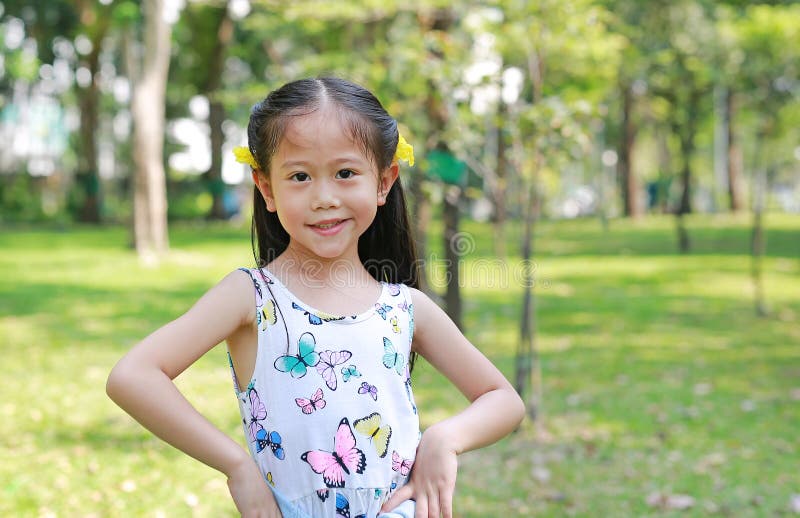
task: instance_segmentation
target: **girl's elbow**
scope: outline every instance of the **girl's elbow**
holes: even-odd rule
[[[107,395],[111,400],[116,401],[122,382],[123,375],[120,371],[119,364],[118,362],[112,369],[109,374],[106,381],[105,390]]]
[[[134,383],[135,376],[131,365],[123,358],[111,370],[106,381],[106,393],[111,400],[118,403],[124,396],[124,395]]]
[[[514,427],[518,426],[524,418],[526,413],[526,407],[524,402],[517,392],[513,390],[511,392],[512,396],[511,409],[511,414],[513,417]]]

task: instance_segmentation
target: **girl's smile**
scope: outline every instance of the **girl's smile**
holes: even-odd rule
[[[335,220],[328,220],[310,225],[318,234],[326,236],[334,235],[338,233],[342,228],[350,219],[337,219]]]

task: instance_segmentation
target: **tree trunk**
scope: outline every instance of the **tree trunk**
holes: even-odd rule
[[[427,279],[427,235],[429,223],[431,219],[431,205],[429,197],[423,188],[423,180],[421,174],[414,174],[409,181],[410,190],[413,203],[413,215],[412,222],[415,246],[418,258],[419,266],[418,286],[421,291],[431,295]]]
[[[456,256],[451,259],[451,244],[448,240],[448,234],[452,238],[457,231],[460,212],[458,200],[460,193],[459,188],[459,195],[450,200],[445,200],[443,217],[445,225],[445,253],[448,258],[446,262],[446,276],[447,282],[445,298],[445,307],[449,317],[461,328],[461,302],[458,270],[460,259]],[[446,152],[450,151],[445,139],[445,132],[449,119],[449,113],[442,97],[444,93],[432,78],[428,78],[429,89],[426,103],[430,120],[431,141],[434,142],[433,148]],[[433,11],[432,16],[428,21],[428,31],[446,32],[450,29],[454,20],[454,13],[448,8],[441,8]],[[430,57],[433,62],[443,62],[444,54],[438,49],[434,48],[430,53]],[[450,186],[444,185],[445,194]]]
[[[98,109],[99,93],[96,62],[94,69],[90,68],[92,79],[91,83],[85,88],[78,87],[78,102],[80,109],[80,140],[79,167],[76,175],[76,179],[83,198],[78,214],[78,220],[82,222],[99,223],[101,219],[101,209],[100,180],[98,168],[96,136],[98,132]]]
[[[211,164],[209,169],[206,173],[206,178],[212,199],[212,205],[207,219],[223,219],[227,216],[224,205],[224,192],[225,188],[222,176],[222,147],[224,143],[224,134],[222,128],[225,118],[225,108],[220,99],[224,66],[228,47],[233,37],[233,22],[228,14],[227,6],[215,8],[218,12],[216,39],[215,45],[210,58],[206,88],[206,94],[209,101],[209,119],[211,151]]]
[[[681,175],[682,191],[680,203],[678,211],[681,214],[688,214],[692,212],[691,189],[692,177],[691,162],[695,149],[695,139],[700,98],[702,93],[694,89],[690,94],[688,104],[685,108],[687,111],[687,118],[684,124],[676,126],[680,138],[682,158],[682,170]]]
[[[659,169],[657,183],[658,183],[656,192],[658,209],[663,214],[668,214],[670,211],[670,191],[669,187],[671,182],[672,172],[672,159],[668,141],[669,135],[667,130],[663,128],[658,131],[658,157]]]
[[[639,198],[639,184],[632,167],[633,151],[637,129],[632,118],[634,99],[631,87],[628,83],[621,85],[623,103],[622,124],[618,152],[618,172],[623,200],[624,215],[634,218],[641,216],[642,210]]]
[[[751,237],[751,276],[754,288],[754,302],[756,314],[760,316],[766,316],[768,312],[764,294],[763,271],[763,258],[765,251],[765,238],[763,226],[763,213],[767,189],[767,178],[766,167],[763,161],[762,149],[765,136],[761,132],[756,138],[754,158],[753,197],[752,203],[753,219],[753,225]]]
[[[463,330],[462,313],[462,301],[460,295],[460,279],[459,270],[461,250],[459,228],[461,188],[457,186],[446,186],[443,205],[444,242],[447,271],[447,282],[445,298],[446,311],[458,328]]]
[[[524,229],[522,237],[523,296],[522,312],[520,318],[520,332],[515,359],[515,389],[525,402],[529,417],[534,421],[541,412],[542,399],[541,372],[536,344],[536,300],[533,292],[534,282],[534,232],[539,210],[540,202],[538,194],[538,176],[542,161],[541,155],[535,151],[532,162],[532,173],[527,179],[523,173],[519,176],[526,181],[523,191]],[[532,93],[532,104],[538,104],[542,101],[545,68],[544,57],[536,48],[528,48],[528,72],[533,86]],[[516,151],[522,162],[523,146],[517,133]]]
[[[222,125],[225,119],[225,110],[223,104],[212,95],[209,98],[209,118],[211,153],[211,162],[209,170],[206,173],[206,179],[208,184],[208,188],[212,198],[212,205],[206,219],[215,220],[221,220],[227,217],[224,204],[225,185],[222,176],[222,149],[224,142],[224,134],[222,130]]]
[[[494,229],[494,242],[495,256],[500,259],[506,259],[506,234],[505,230],[507,215],[507,166],[506,151],[507,145],[503,126],[508,116],[507,110],[505,104],[501,102],[498,117],[498,123],[496,127],[497,134],[496,169],[496,178],[493,191],[494,211],[493,225]]]
[[[726,142],[727,154],[727,179],[729,199],[729,206],[732,211],[740,211],[744,208],[741,181],[742,163],[742,154],[740,145],[736,137],[735,118],[736,111],[735,96],[732,90],[728,89],[726,94],[725,111]]]
[[[531,181],[526,192],[526,202],[524,206],[524,226],[522,246],[523,282],[523,300],[520,324],[520,337],[516,354],[515,369],[515,388],[518,394],[525,399],[526,394],[530,395],[526,402],[528,415],[534,421],[540,411],[541,403],[541,388],[536,381],[540,379],[540,375],[534,376],[539,370],[536,342],[536,324],[535,299],[533,294],[534,280],[534,232],[538,208],[538,203],[535,181]],[[537,163],[534,167],[539,168]]]
[[[132,112],[134,124],[134,160],[136,168],[134,182],[134,243],[139,256],[146,261],[153,261],[168,250],[166,182],[163,158],[163,147],[165,116],[165,98],[170,52],[171,26],[163,20],[163,0],[143,0],[144,24],[144,54],[140,76],[135,85],[132,102]]]
[[[681,135],[681,151],[683,156],[681,174],[681,196],[678,209],[678,213],[682,215],[692,213],[691,194],[691,181],[692,177],[691,164],[691,158],[694,146],[693,141],[693,136]]]
[[[79,165],[76,178],[83,195],[82,203],[77,216],[81,222],[99,223],[102,218],[101,184],[98,168],[97,137],[99,122],[100,79],[99,72],[102,43],[108,29],[109,19],[103,16],[96,17],[93,11],[96,7],[83,2],[78,5],[81,13],[81,19],[94,20],[90,33],[91,37],[92,50],[81,64],[90,71],[91,82],[84,88],[76,85],[76,91],[80,113],[80,152],[78,156]]]
[[[673,127],[679,137],[682,157],[681,184],[682,191],[677,214],[677,228],[680,253],[688,253],[691,247],[688,233],[685,224],[685,215],[692,212],[691,194],[692,174],[691,162],[695,148],[695,139],[700,98],[702,94],[697,90],[691,90],[686,108],[687,116],[685,123],[681,124],[675,121]]]

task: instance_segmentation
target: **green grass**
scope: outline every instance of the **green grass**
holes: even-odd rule
[[[751,298],[748,219],[728,216],[696,216],[687,220],[694,247],[690,255],[676,255],[673,219],[655,217],[637,221],[613,220],[605,233],[595,220],[544,222],[538,228],[535,274],[543,391],[540,420],[494,446],[462,455],[456,503],[457,516],[789,516],[792,495],[800,494],[800,239],[800,216],[767,215],[767,254],[764,271],[770,316],[756,317]],[[172,254],[157,269],[141,265],[129,248],[126,229],[77,227],[64,231],[5,229],[0,233],[0,325],[4,376],[0,377],[0,516],[235,516],[223,476],[153,438],[105,397],[104,380],[113,363],[142,336],[183,312],[204,291],[233,268],[251,263],[248,230],[226,226],[171,228]],[[511,378],[521,296],[517,250],[518,228],[509,228],[509,261],[493,260],[492,227],[466,222],[463,229],[474,248],[462,264],[466,334]],[[221,428],[241,441],[241,431],[223,347],[217,347],[177,380],[189,399]],[[415,390],[424,426],[458,409],[465,401],[428,365],[421,361],[415,373]],[[685,511],[647,503],[658,495],[691,495],[694,505]],[[440,242],[431,240],[431,253],[442,258]]]

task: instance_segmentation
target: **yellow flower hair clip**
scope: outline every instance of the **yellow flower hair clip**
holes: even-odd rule
[[[404,161],[408,163],[408,165],[413,167],[414,163],[414,156],[413,147],[406,141],[402,135],[399,135],[398,143],[395,155],[395,159]]]
[[[238,146],[233,149],[233,151],[235,158],[238,163],[246,164],[250,165],[254,169],[259,169],[259,166],[251,152],[248,147],[242,146]]]

